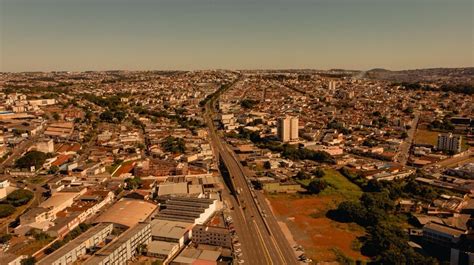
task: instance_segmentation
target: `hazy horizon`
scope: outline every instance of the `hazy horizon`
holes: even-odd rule
[[[342,69],[363,71],[378,68],[392,70],[474,67],[474,27],[473,2],[469,0],[299,0],[285,1],[279,0],[245,1],[219,0],[135,0],[0,0],[0,47],[0,72],[100,71],[115,70],[133,71],[174,70],[205,70],[220,69],[237,70]]]

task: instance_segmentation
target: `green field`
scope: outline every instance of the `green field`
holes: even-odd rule
[[[361,189],[342,175],[337,171],[333,169],[324,169],[325,174],[323,178],[328,184],[328,187],[321,192],[320,195],[337,195],[341,197],[346,200],[355,200],[359,198],[362,194]],[[304,186],[306,186],[313,180],[309,179],[305,179],[307,180],[303,180],[297,181]]]

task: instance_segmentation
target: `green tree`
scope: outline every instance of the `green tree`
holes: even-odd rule
[[[326,181],[323,179],[314,179],[316,180],[312,180],[308,185],[307,189],[310,193],[317,194],[324,190],[328,185]]]
[[[0,218],[8,217],[8,216],[12,215],[15,211],[15,207],[9,204],[0,204]]]
[[[14,191],[7,196],[7,201],[14,206],[19,206],[27,204],[34,196],[33,192],[30,191],[25,189],[18,189]]]
[[[28,258],[23,259],[20,261],[21,265],[34,265],[36,262],[36,258],[32,257],[28,257]]]
[[[325,174],[324,170],[320,169],[322,168],[318,168],[314,170],[313,169],[312,174],[317,178],[321,178],[325,176]]]
[[[99,117],[102,121],[109,122],[113,122],[114,116],[114,115],[111,111],[107,110],[103,112],[99,115]]]
[[[19,168],[25,168],[29,169],[33,166],[37,169],[41,168],[48,156],[44,153],[39,151],[29,151],[15,162],[15,166]]]
[[[125,189],[127,190],[131,190],[140,188],[142,184],[142,182],[141,178],[134,176],[136,177],[130,178],[125,179],[125,185],[126,183]]]

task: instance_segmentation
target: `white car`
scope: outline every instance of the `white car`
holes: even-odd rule
[[[242,264],[246,261],[242,260],[239,260],[238,263],[240,264]]]

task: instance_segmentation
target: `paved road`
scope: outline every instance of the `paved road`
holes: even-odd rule
[[[226,166],[230,174],[234,186],[239,192],[233,196],[228,191],[224,192],[224,197],[233,204],[234,209],[231,213],[236,231],[241,245],[242,258],[246,264],[266,265],[281,264],[298,264],[293,251],[271,212],[267,210],[265,216],[261,212],[261,208],[263,204],[259,201],[251,188],[249,187],[243,166],[232,151],[218,134],[212,119],[215,115],[214,108],[214,99],[206,103],[206,112],[205,117],[210,133],[211,143],[216,154]]]
[[[397,154],[396,161],[403,165],[406,165],[409,157],[409,154],[410,148],[413,142],[419,119],[419,113],[416,113],[414,118],[411,124],[410,123],[411,128],[409,129],[407,133],[408,137],[402,142],[399,148],[399,150]]]

